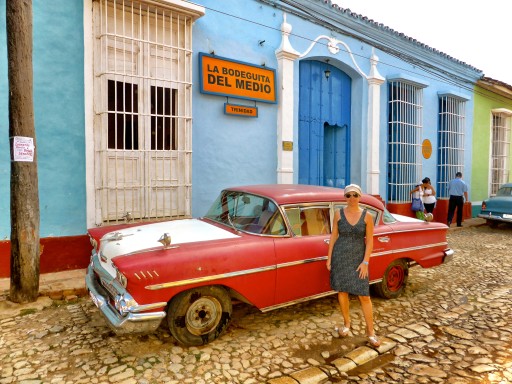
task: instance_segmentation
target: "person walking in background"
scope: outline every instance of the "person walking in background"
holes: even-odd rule
[[[448,192],[450,196],[449,201],[447,221],[447,225],[450,226],[456,209],[457,209],[457,215],[456,219],[457,223],[457,227],[462,227],[462,222],[464,201],[469,201],[468,196],[468,187],[466,183],[462,180],[462,173],[457,171],[456,177],[449,182],[448,187]]]
[[[338,299],[344,322],[344,326],[335,328],[341,337],[346,337],[350,331],[349,294],[358,295],[366,324],[366,330],[369,343],[374,347],[378,347],[381,343],[374,333],[373,316],[373,309],[369,291],[369,262],[373,247],[373,233],[374,225],[372,216],[366,209],[362,209],[359,204],[362,192],[358,185],[350,184],[344,190],[347,206],[335,212],[329,246],[328,257],[326,265],[330,273],[330,283],[333,290],[338,292]]]
[[[426,177],[422,180],[423,198],[423,202],[426,212],[432,214],[437,201],[435,196],[436,192],[434,188],[431,184],[430,178]]]

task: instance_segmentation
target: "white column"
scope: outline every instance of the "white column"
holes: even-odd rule
[[[374,195],[379,194],[379,187],[380,169],[379,158],[380,136],[380,129],[379,125],[380,117],[380,86],[384,83],[385,79],[380,75],[377,69],[378,57],[372,52],[370,73],[367,78],[368,82],[368,144],[367,152],[368,156],[367,168],[368,172],[367,177],[367,184],[366,193]]]
[[[294,124],[294,61],[301,55],[294,50],[289,41],[289,36],[292,29],[291,25],[286,22],[286,13],[283,17],[283,22],[281,26],[282,40],[280,47],[275,51],[278,62],[278,108],[277,131],[277,184],[289,184],[293,183],[294,177],[293,150],[287,145],[285,148],[284,143],[292,143],[293,149],[297,149],[297,144],[294,140],[293,132]]]

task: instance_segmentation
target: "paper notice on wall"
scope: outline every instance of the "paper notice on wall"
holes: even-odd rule
[[[14,161],[33,162],[34,156],[34,152],[35,148],[33,142],[33,138],[29,137],[25,137],[15,136],[13,142],[13,149]]]

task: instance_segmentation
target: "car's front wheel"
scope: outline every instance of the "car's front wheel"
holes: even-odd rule
[[[182,292],[172,299],[167,310],[167,318],[169,329],[178,342],[187,346],[197,346],[206,344],[216,339],[227,327],[231,319],[232,307],[232,303],[227,291],[223,287],[217,286],[209,286],[207,287],[200,287]]]
[[[408,262],[402,259],[398,259],[393,261],[387,268],[384,274],[382,281],[373,285],[374,291],[380,297],[387,299],[392,299],[401,295],[405,289],[407,283],[409,268]]]

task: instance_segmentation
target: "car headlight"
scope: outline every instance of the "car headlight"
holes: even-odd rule
[[[116,279],[125,289],[127,285],[127,279],[124,274],[122,274],[116,267]]]
[[[97,243],[96,239],[95,239],[91,236],[89,234],[89,237],[90,243],[94,250],[95,249],[96,251],[97,247]]]

